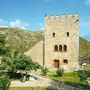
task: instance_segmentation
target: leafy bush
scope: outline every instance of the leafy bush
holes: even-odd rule
[[[38,69],[42,69],[43,67],[37,62],[33,62],[33,67],[36,72],[37,70]]]
[[[80,81],[86,80],[85,74],[84,74],[82,70],[79,70],[78,72],[78,76],[80,79]]]
[[[47,69],[46,67],[41,70],[42,71],[42,75],[47,76],[45,75],[49,72],[48,67]]]
[[[0,90],[9,90],[10,84],[9,76],[5,75],[4,75],[0,77]]]
[[[64,69],[63,68],[59,68],[56,72],[57,76],[61,77],[63,75],[64,71]]]

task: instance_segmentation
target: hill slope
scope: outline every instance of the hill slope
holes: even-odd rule
[[[38,42],[44,38],[44,32],[42,31],[30,31],[24,30],[17,28],[7,28],[1,27],[0,30],[0,32],[6,35],[7,37],[7,41],[9,46],[10,44],[14,49],[18,49],[22,52],[24,52],[28,50],[32,47]],[[80,37],[80,45],[79,43],[80,47],[80,53],[89,52],[90,52],[90,42],[89,42],[86,40]]]
[[[89,53],[90,53],[90,42],[86,40],[81,37],[79,37],[79,45],[80,55],[82,52],[82,54],[86,52]]]
[[[43,31],[30,31],[24,30],[17,28],[5,28],[1,27],[0,30],[0,32],[6,35],[7,37],[7,41],[8,45],[12,46],[13,49],[18,49],[21,51],[19,52],[24,52],[32,47],[38,42],[43,39],[44,33],[43,35]]]

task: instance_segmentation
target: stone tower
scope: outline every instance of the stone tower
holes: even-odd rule
[[[60,67],[69,68],[71,69],[76,67],[77,69],[78,67],[78,63],[79,47],[79,22],[78,13],[75,13],[73,17],[72,14],[68,14],[68,16],[67,18],[65,14],[61,15],[63,16],[61,18],[60,15],[56,15],[55,19],[53,15],[52,14],[50,18],[47,16],[45,16],[45,48],[44,52],[45,54],[44,58],[45,56],[44,61],[44,66],[48,67],[49,68],[53,67],[58,68]]]

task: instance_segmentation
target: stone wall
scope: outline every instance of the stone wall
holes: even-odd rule
[[[28,56],[31,56],[32,60],[33,60],[37,62],[41,65],[43,65],[43,40],[38,43],[28,51],[24,53]]]
[[[78,25],[79,27],[78,23],[79,19],[78,20],[78,16],[77,12],[76,15],[75,13],[73,17],[72,14],[69,14],[67,18],[64,13],[61,18],[58,14],[55,19],[53,15],[52,14],[50,18],[47,16],[45,16],[45,66],[50,67],[54,67],[54,60],[59,60],[59,66],[61,67],[72,68],[77,67],[78,69],[78,62],[79,46],[79,36]],[[66,53],[65,51],[60,52],[59,50],[58,52],[54,50],[54,46],[56,45],[67,45],[67,49]],[[68,64],[63,63],[63,60],[66,59],[68,60]],[[69,37],[67,37],[67,32],[69,32]],[[55,37],[53,37],[53,35],[51,34],[55,33]]]

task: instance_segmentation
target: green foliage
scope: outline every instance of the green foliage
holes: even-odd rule
[[[80,82],[81,81],[87,80],[86,79],[84,72],[81,70],[78,71],[78,77],[80,78]]]
[[[29,77],[26,77],[25,81],[29,81]]]
[[[5,54],[6,48],[5,46],[6,42],[6,36],[2,34],[0,34],[0,55],[1,55]]]
[[[0,34],[0,44],[5,45],[6,43],[6,36],[4,34]]]
[[[36,63],[38,62],[33,62],[31,58],[30,57],[23,54],[20,54],[20,55],[16,63],[16,66],[18,70],[35,70],[40,68],[40,64]]]
[[[79,57],[79,64],[82,65],[84,63],[88,63],[86,64],[90,65],[90,53],[87,52],[87,53],[80,54]]]
[[[37,69],[42,69],[43,68],[38,62],[34,62],[33,65],[34,70],[37,71]]]
[[[5,70],[9,71],[7,72],[12,72],[12,73],[16,72],[16,63],[19,57],[19,54],[17,50],[16,51],[12,51],[7,54],[7,56],[3,56],[2,61],[1,59],[2,64],[0,66],[2,68]]]
[[[89,66],[85,66],[86,71],[87,70],[90,70],[90,64]]]
[[[42,75],[46,76],[49,71],[47,67],[44,68],[40,71],[42,71]]]
[[[83,70],[84,73],[86,78],[89,78],[90,76],[90,70]]]
[[[22,77],[21,73],[14,73],[14,76],[12,73],[8,72],[8,76],[9,75],[11,80],[20,80],[21,76]]]
[[[57,76],[61,77],[64,73],[64,69],[63,68],[59,68],[56,72]]]
[[[32,59],[29,57],[25,55],[21,54],[19,57],[18,62],[17,60],[17,65],[16,66],[18,70],[33,70],[33,64],[34,66]]]
[[[0,90],[9,90],[10,84],[9,76],[5,75],[4,75],[0,77]]]

